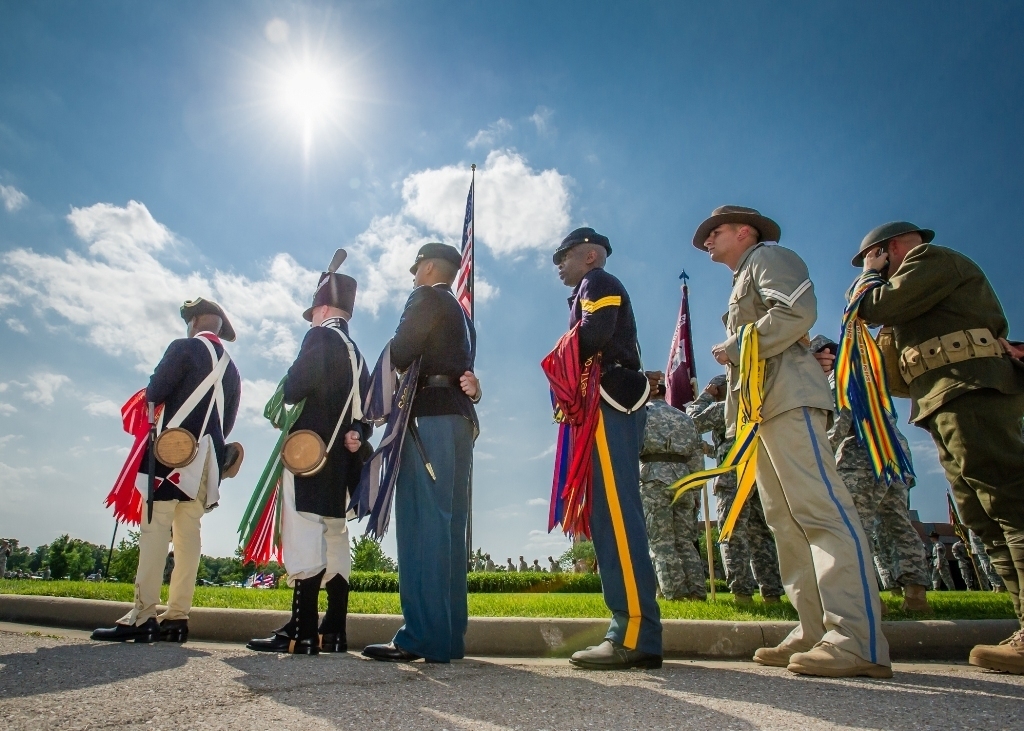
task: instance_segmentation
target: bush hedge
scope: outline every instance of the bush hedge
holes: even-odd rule
[[[603,590],[599,575],[570,573],[555,574],[536,572],[470,572],[467,576],[468,589],[469,593],[599,593]],[[378,592],[393,593],[398,591],[398,575],[394,573],[366,572],[352,571],[350,578],[351,590],[357,592]],[[727,589],[724,581],[717,581],[716,586],[717,591],[725,593]]]

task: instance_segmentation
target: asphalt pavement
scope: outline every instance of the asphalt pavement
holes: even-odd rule
[[[261,729],[308,731],[316,729],[488,729],[797,729],[805,731],[820,729],[1024,729],[1024,678],[943,663],[897,663],[893,680],[830,680],[807,678],[745,662],[669,661],[662,670],[607,673],[574,670],[563,660],[499,658],[470,659],[450,664],[390,664],[367,661],[354,654],[296,657],[251,653],[239,645],[206,643],[140,645],[93,643],[85,632],[0,623],[0,729]]]

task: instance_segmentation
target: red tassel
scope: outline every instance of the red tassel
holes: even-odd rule
[[[131,396],[121,409],[123,428],[125,432],[134,436],[135,441],[124,464],[119,473],[114,485],[105,500],[105,507],[113,507],[114,516],[120,522],[137,525],[141,522],[143,499],[136,487],[136,481],[148,440],[149,428],[145,388]],[[163,406],[159,405],[155,412],[158,419]]]

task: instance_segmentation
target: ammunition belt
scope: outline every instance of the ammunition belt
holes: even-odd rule
[[[1003,346],[988,328],[975,328],[956,331],[924,341],[918,345],[904,349],[900,355],[899,364],[902,379],[908,384],[925,372],[950,364],[978,358],[1001,357],[1004,353]]]

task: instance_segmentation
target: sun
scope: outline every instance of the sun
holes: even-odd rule
[[[308,162],[311,153],[314,137],[318,131],[331,123],[336,123],[340,112],[340,101],[342,97],[341,80],[337,71],[328,63],[307,57],[293,62],[286,70],[278,74],[276,95],[279,108],[297,124],[302,137],[304,154]]]

